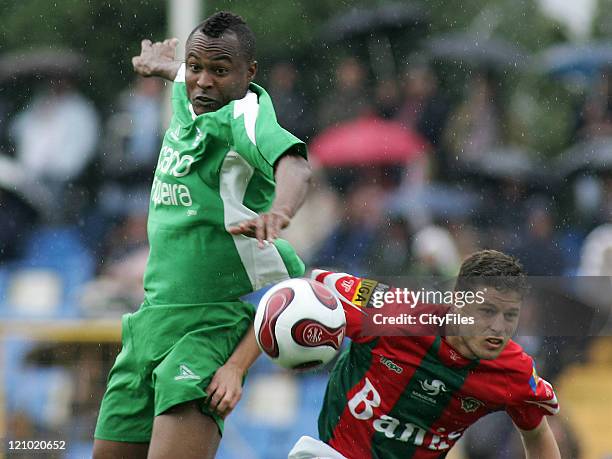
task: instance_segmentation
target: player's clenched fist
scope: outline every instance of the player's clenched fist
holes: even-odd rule
[[[168,79],[173,80],[180,66],[180,62],[175,61],[175,54],[179,39],[171,38],[163,41],[153,43],[147,39],[141,41],[141,54],[132,58],[132,62],[135,72],[144,77],[157,76]]]

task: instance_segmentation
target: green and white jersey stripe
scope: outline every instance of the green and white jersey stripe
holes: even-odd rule
[[[149,211],[148,230],[150,253],[144,278],[145,304],[195,304],[231,300],[270,283],[302,275],[305,267],[288,242],[280,240],[261,249],[257,248],[257,241],[242,235],[233,236],[226,230],[234,224],[270,209],[274,196],[273,166],[276,160],[292,146],[305,157],[307,152],[304,143],[278,125],[271,100],[263,88],[251,83],[245,98],[231,102],[217,111],[196,116],[187,97],[183,65],[174,81],[172,98],[173,116],[164,138],[154,178]]]

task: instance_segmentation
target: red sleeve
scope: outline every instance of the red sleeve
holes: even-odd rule
[[[320,270],[314,270],[311,277],[315,280],[324,284],[333,291],[340,301],[344,309],[346,320],[346,335],[354,341],[362,343],[375,339],[375,337],[368,336],[366,337],[362,336],[364,317],[367,314],[365,310],[369,305],[373,292],[388,287],[373,280],[361,278],[344,273],[340,273]]]
[[[552,385],[542,378],[537,375],[533,359],[527,356],[531,364],[526,371],[521,373],[520,379],[517,383],[517,395],[512,402],[507,408],[508,413],[517,427],[523,430],[531,430],[537,427],[541,422],[543,417],[557,414],[559,410],[559,404]]]

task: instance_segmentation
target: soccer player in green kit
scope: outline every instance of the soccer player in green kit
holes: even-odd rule
[[[174,81],[172,92],[173,115],[162,146],[152,185],[148,225],[150,252],[144,279],[145,300],[138,312],[122,318],[122,349],[110,374],[95,433],[94,458],[213,458],[223,429],[223,419],[240,399],[243,376],[259,354],[252,326],[254,307],[238,298],[267,284],[303,275],[304,265],[287,242],[276,238],[304,201],[310,176],[304,143],[278,125],[269,95],[253,82],[257,68],[254,56],[255,38],[241,17],[223,11],[210,17],[194,29],[186,43],[185,64],[174,62],[175,39],[156,44],[143,40],[141,55],[133,59],[134,69],[143,76],[157,76]]]

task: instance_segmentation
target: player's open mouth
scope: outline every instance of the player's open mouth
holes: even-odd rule
[[[488,347],[491,348],[497,348],[503,344],[503,339],[501,338],[487,338],[486,341],[489,345]]]
[[[203,107],[209,108],[213,108],[217,106],[217,101],[208,97],[202,96],[197,96],[193,99],[192,103],[193,105],[197,105]]]

